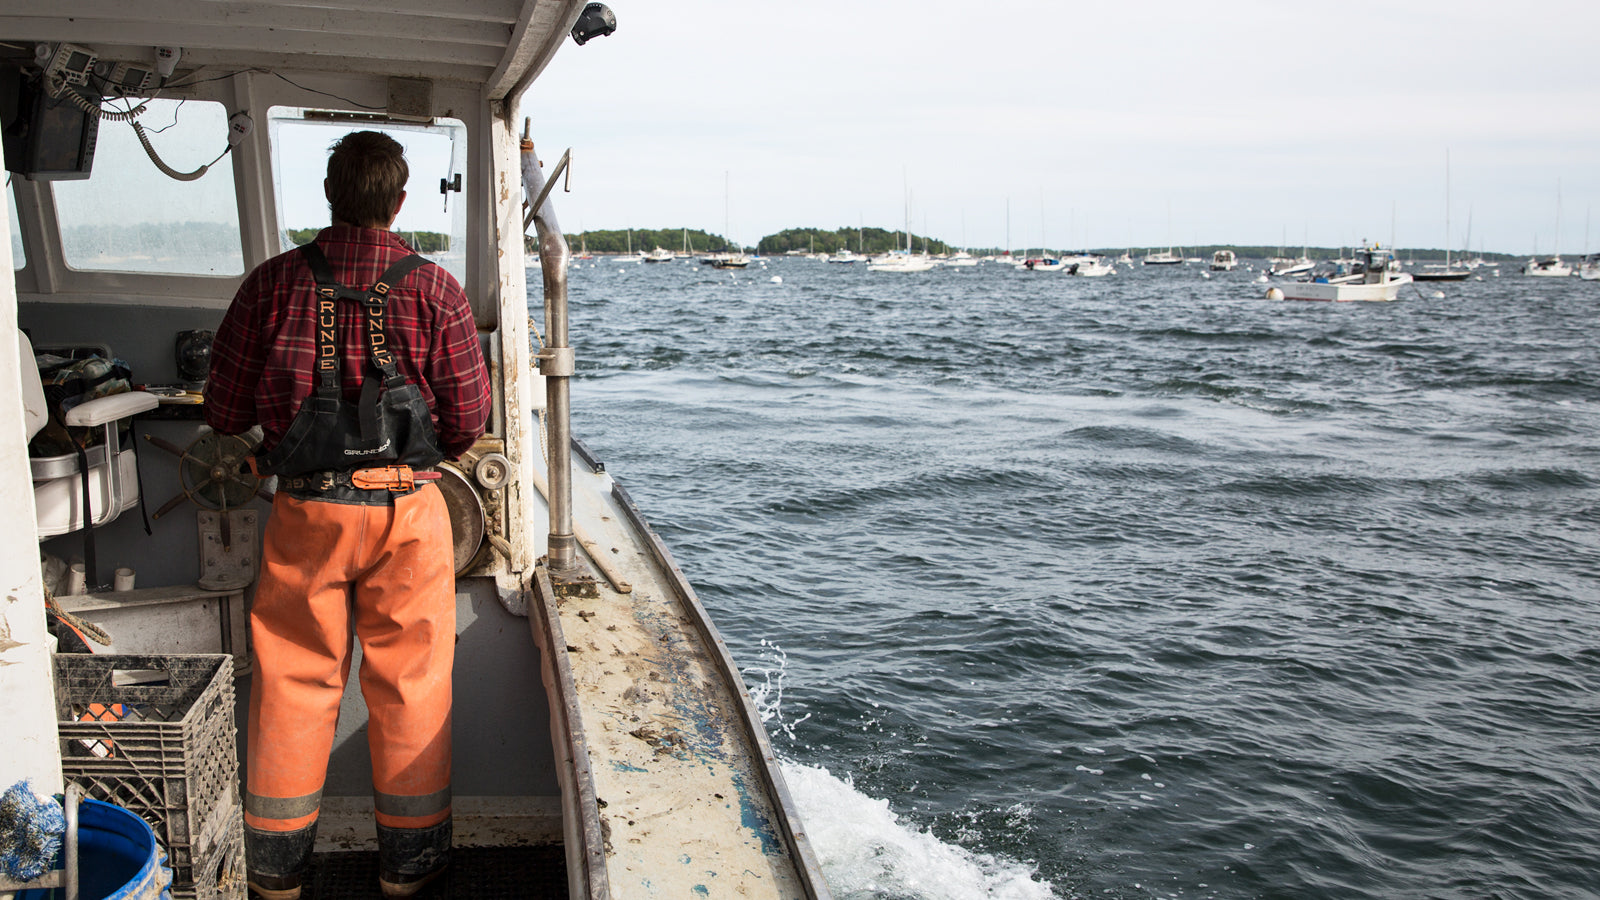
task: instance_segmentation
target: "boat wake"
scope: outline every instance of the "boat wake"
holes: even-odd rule
[[[969,900],[974,897],[995,900],[1053,900],[1056,896],[1048,882],[1039,881],[1032,866],[946,842],[894,813],[887,802],[859,792],[848,778],[841,778],[822,767],[780,759],[781,770],[833,896],[839,900]],[[783,717],[782,702],[787,656],[778,644],[762,639],[762,661],[744,672],[753,701],[768,731],[795,740],[795,730],[810,714],[792,722]]]
[[[902,821],[886,801],[869,797],[824,768],[783,761],[781,767],[832,894],[840,900],[966,900],[985,897],[995,900],[1046,900],[1057,897],[1048,882],[1038,881],[1031,866],[947,843],[927,831]]]

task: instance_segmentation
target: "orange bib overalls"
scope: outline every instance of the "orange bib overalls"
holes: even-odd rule
[[[356,638],[362,643],[360,682],[366,708],[382,878],[402,882],[434,871],[446,862],[450,845],[451,681],[455,635],[455,591],[450,523],[442,496],[420,470],[443,459],[421,391],[398,372],[383,335],[387,290],[426,260],[413,255],[389,267],[369,291],[340,286],[314,242],[301,250],[317,282],[317,388],[302,404],[281,441],[257,460],[260,473],[279,475],[279,488],[264,536],[262,568],[251,615],[254,654],[245,809],[247,861],[253,883],[296,885],[311,855],[327,767]],[[337,304],[341,299],[363,304],[372,366],[355,405],[342,397],[337,341]]]

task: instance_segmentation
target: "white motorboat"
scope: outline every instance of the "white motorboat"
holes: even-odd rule
[[[721,253],[710,254],[701,258],[699,263],[720,269],[745,268],[749,266],[751,258],[742,252],[728,251]]]
[[[1387,250],[1375,246],[1366,248],[1357,253],[1352,272],[1348,274],[1275,284],[1268,292],[1269,298],[1276,294],[1287,300],[1324,301],[1393,301],[1397,299],[1401,288],[1413,280],[1409,274],[1393,272],[1389,264],[1392,254]]]
[[[1116,265],[1107,263],[1101,258],[1091,258],[1085,261],[1076,262],[1072,266],[1070,274],[1081,277],[1103,277],[1116,273]]]
[[[867,265],[868,271],[877,272],[917,273],[932,270],[936,265],[935,261],[925,255],[896,252],[873,257]]]
[[[1571,265],[1563,262],[1562,258],[1558,255],[1541,259],[1531,257],[1522,270],[1524,275],[1535,277],[1569,277],[1574,273]]]
[[[1600,280],[1600,254],[1588,254],[1584,259],[1578,270],[1579,277],[1584,280]]]
[[[1213,271],[1233,271],[1237,266],[1237,257],[1234,251],[1227,249],[1222,249],[1214,252],[1209,268]]]
[[[1311,273],[1315,268],[1315,262],[1306,256],[1294,259],[1284,259],[1274,265],[1270,271],[1271,275],[1277,277],[1292,277]]]
[[[1020,271],[1047,273],[1057,273],[1069,271],[1072,266],[1066,265],[1061,259],[1046,256],[1024,258],[1017,266]]]
[[[841,264],[853,264],[859,262],[863,257],[848,248],[841,248],[838,252],[827,258],[828,263]]]
[[[644,263],[660,263],[671,262],[676,258],[674,253],[658,246],[651,251],[642,256]]]
[[[1183,265],[1183,258],[1168,248],[1167,250],[1148,253],[1142,259],[1143,265]]]
[[[943,260],[943,265],[950,267],[972,267],[977,265],[978,260],[969,253],[965,251],[959,251]]]
[[[545,170],[514,110],[559,50],[606,33],[610,10],[579,0],[379,4],[147,2],[7,5],[0,13],[0,83],[6,92],[8,189],[17,217],[0,217],[0,358],[0,480],[5,495],[0,562],[8,599],[0,619],[0,788],[27,777],[46,796],[79,781],[98,797],[128,805],[157,822],[198,809],[186,896],[245,897],[233,704],[223,700],[192,712],[227,729],[206,751],[206,780],[185,784],[113,759],[141,751],[122,736],[101,756],[64,733],[90,705],[56,693],[51,646],[43,596],[111,632],[116,651],[164,664],[201,653],[247,710],[250,680],[225,678],[250,670],[247,613],[272,483],[240,469],[253,444],[205,428],[193,382],[205,376],[205,333],[216,328],[246,273],[327,223],[321,176],[328,145],[350,130],[383,130],[408,148],[412,176],[406,233],[433,238],[431,256],[463,283],[495,388],[490,430],[460,461],[437,467],[452,520],[456,611],[453,814],[456,850],[489,886],[476,897],[826,898],[829,894],[740,671],[681,569],[617,478],[571,434],[573,352],[566,311],[568,247],[544,188],[560,179],[566,158]],[[316,869],[377,895],[366,707],[354,683],[344,697],[320,808]],[[124,359],[139,386],[72,410],[107,441],[79,472],[77,459],[30,458],[26,431],[44,424],[36,350]],[[41,570],[41,555],[65,564],[85,554],[85,584]],[[114,570],[137,566],[138,588],[114,592]],[[155,514],[149,530],[131,509],[144,499]],[[173,160],[215,160],[198,175]],[[96,719],[97,729],[155,724]],[[13,123],[36,138],[13,146]],[[126,119],[152,126],[143,143]],[[92,520],[93,554],[80,529]],[[423,201],[443,184],[445,203]],[[539,336],[529,312],[544,307]]]

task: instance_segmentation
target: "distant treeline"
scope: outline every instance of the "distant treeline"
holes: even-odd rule
[[[241,250],[237,231],[233,231],[210,222],[159,222],[131,224],[92,224],[72,226],[64,230],[65,243],[72,247],[85,248],[95,253],[102,249],[113,250],[117,255],[168,254],[178,248],[195,253],[240,255]]]
[[[660,247],[676,252],[705,253],[735,249],[724,236],[695,229],[670,229],[595,230],[566,235],[573,254],[586,251],[603,254],[640,253]],[[857,253],[874,254],[906,249],[906,232],[872,227],[843,227],[832,230],[796,227],[760,238],[755,248],[760,254],[779,255],[792,251],[836,253],[845,247]],[[1303,248],[1259,245],[1208,245],[1192,247],[1172,247],[1175,253],[1209,260],[1215,251],[1229,248],[1242,258],[1299,257]],[[943,255],[963,248],[978,256],[1004,254],[1007,247],[959,247],[941,240],[912,233],[911,250]],[[1135,257],[1168,249],[1164,246],[1043,248],[1048,256],[1083,252],[1116,257],[1127,251]],[[1358,248],[1307,247],[1304,252],[1313,260],[1350,258]],[[1446,251],[1433,248],[1401,248],[1396,255],[1403,259],[1442,260]],[[1485,252],[1480,255],[1487,261],[1520,261],[1527,256]],[[1020,246],[1009,249],[1019,256],[1039,253],[1041,248]],[[535,248],[531,234],[525,243],[530,252]],[[1452,250],[1452,256],[1464,256],[1459,250]]]
[[[694,229],[678,229],[653,230],[645,229],[588,231],[565,235],[574,255],[581,252],[618,254],[629,252],[648,252],[658,247],[676,252],[703,253],[732,249],[725,237]],[[530,235],[528,246],[532,247],[532,239]]]
[[[846,248],[856,253],[876,254],[906,249],[906,233],[875,228],[860,228],[843,227],[833,230],[806,228],[794,228],[761,238],[756,247],[761,254],[781,254],[791,250],[835,253]],[[932,254],[948,253],[956,249],[944,242],[912,233],[911,248],[914,252],[926,251]]]
[[[447,252],[450,248],[449,234],[427,231],[398,231],[396,232],[420,254]],[[287,229],[286,233],[293,246],[301,246],[312,241],[322,228],[305,228],[303,229]]]
[[[1209,260],[1216,250],[1231,249],[1241,258],[1299,257],[1303,250],[1308,258],[1317,261],[1351,257],[1360,247],[1329,248],[1319,247],[1289,247],[1250,245],[1209,245],[1197,247],[1174,248],[1174,252],[1192,257],[1196,256]],[[1446,250],[1430,248],[1402,248],[1394,253],[1400,259],[1444,260]],[[1484,252],[1480,255],[1487,261],[1499,261],[1522,260],[1527,257],[1510,254]],[[1146,252],[1165,250],[1165,247],[1144,248],[1134,247],[1131,252],[1137,257]],[[1479,256],[1477,252],[1466,254],[1459,250],[1451,250],[1452,257],[1459,259]],[[1127,248],[1102,250],[1094,252],[1118,255]]]

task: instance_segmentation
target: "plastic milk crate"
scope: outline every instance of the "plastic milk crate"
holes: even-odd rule
[[[244,898],[246,894],[242,819],[235,734],[232,656],[221,654],[171,655],[166,656],[59,654],[54,658],[63,777],[81,786],[89,796],[124,807],[148,821],[166,851],[173,874],[173,898]]]

